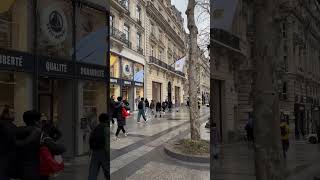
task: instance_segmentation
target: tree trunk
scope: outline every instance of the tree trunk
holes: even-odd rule
[[[255,20],[256,30],[255,53],[255,69],[254,98],[253,108],[254,110],[254,124],[255,160],[256,180],[285,180],[283,172],[284,169],[280,131],[279,104],[279,99],[276,86],[277,86],[277,78],[275,73],[276,65],[275,67],[278,52],[279,32],[277,29],[278,25],[275,15],[278,14],[278,5],[277,7],[278,0],[255,0]]]
[[[189,57],[188,61],[189,65],[188,72],[189,85],[190,109],[190,117],[191,135],[191,139],[194,140],[200,140],[200,125],[199,118],[198,99],[197,94],[198,96],[198,89],[200,81],[199,67],[198,62],[198,54],[197,38],[198,30],[195,23],[194,15],[194,11],[196,3],[195,0],[189,0],[188,2],[188,6],[186,11],[188,27],[190,33],[189,40],[190,40],[188,45],[189,47]]]

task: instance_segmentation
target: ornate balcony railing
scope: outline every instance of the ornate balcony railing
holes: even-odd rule
[[[152,63],[157,65],[172,72],[184,77],[185,77],[185,73],[179,71],[175,71],[175,68],[169,65],[158,59],[154,57],[150,56],[149,59],[149,63]]]
[[[129,41],[126,39],[126,37],[125,33],[122,32],[114,27],[112,27],[111,26],[110,31],[111,36],[125,44],[128,44]]]
[[[128,5],[127,7],[128,0],[116,0],[117,3],[121,5],[121,6],[127,10],[128,10]]]
[[[240,39],[234,35],[224,30],[220,29],[213,28],[212,30],[214,40],[219,42],[223,44],[238,50],[240,50]]]

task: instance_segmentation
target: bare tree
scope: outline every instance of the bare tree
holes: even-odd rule
[[[255,56],[255,70],[256,70],[254,82],[254,104],[253,102],[254,120],[253,124],[254,128],[255,156],[256,179],[261,180],[284,180],[283,170],[284,168],[280,136],[279,107],[279,99],[277,91],[277,75],[275,70],[277,62],[276,61],[278,54],[279,35],[278,26],[278,4],[279,0],[255,0],[255,20],[256,36],[254,48]]]
[[[188,64],[189,62],[188,74],[189,86],[190,108],[190,117],[191,135],[191,139],[194,140],[200,140],[200,125],[199,118],[198,99],[197,94],[198,96],[198,89],[200,81],[199,67],[198,62],[198,50],[197,41],[198,29],[195,22],[194,11],[195,11],[196,1],[194,0],[189,0],[186,12],[187,18],[187,24],[189,31],[190,35],[189,36],[189,47],[188,51],[189,55]]]

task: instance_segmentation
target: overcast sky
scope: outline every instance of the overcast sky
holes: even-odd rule
[[[186,32],[189,32],[187,28],[187,17],[185,13],[185,12],[187,8],[188,0],[171,0],[171,3],[173,6],[174,4],[176,8],[180,11],[181,11],[182,15],[184,19],[184,26],[186,30]]]

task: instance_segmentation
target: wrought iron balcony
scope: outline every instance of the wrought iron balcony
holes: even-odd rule
[[[240,50],[240,39],[234,35],[224,30],[220,29],[213,28],[212,30],[213,36],[214,41],[218,42],[235,49]]]
[[[125,33],[122,32],[114,27],[112,27],[111,26],[110,31],[111,36],[125,44],[128,44],[129,41],[126,39],[126,37]]]
[[[157,65],[163,68],[168,69],[168,65],[162,61],[152,56],[150,56],[149,61],[149,62]]]
[[[138,46],[137,48],[137,52],[141,54],[142,56],[143,54],[143,49],[142,48]]]
[[[128,4],[128,0],[115,0],[117,3],[127,10],[129,9],[127,5]]]
[[[149,59],[149,63],[152,63],[157,65],[172,72],[184,77],[185,77],[185,74],[183,72],[177,71],[176,72],[175,68],[169,65],[154,57],[150,56]]]

